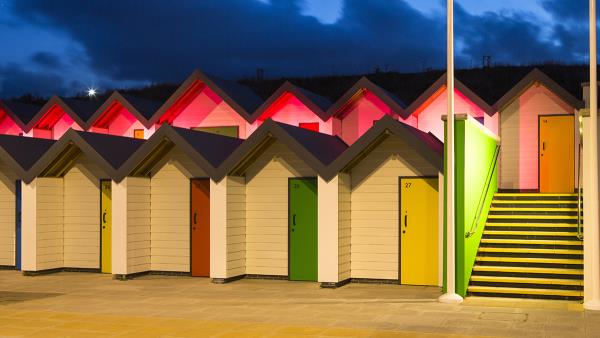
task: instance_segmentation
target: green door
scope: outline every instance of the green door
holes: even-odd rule
[[[317,233],[318,229],[317,210],[317,182],[316,178],[293,178],[289,180],[289,276],[290,280],[312,281],[317,281],[318,270],[317,267],[318,260]]]

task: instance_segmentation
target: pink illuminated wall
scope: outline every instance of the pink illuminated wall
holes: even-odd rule
[[[173,119],[172,125],[178,127],[184,128],[205,127],[237,126],[239,131],[239,138],[247,138],[247,128],[248,122],[208,87],[205,87],[191,102],[188,106],[184,108],[178,116]]]
[[[389,115],[395,119],[399,119],[398,115],[392,111],[390,107],[370,91],[365,91],[354,103],[345,108],[345,112],[341,113],[339,118],[341,122],[341,130],[334,130],[334,134],[340,136],[348,145],[352,144],[373,126],[373,124],[384,116]]]
[[[58,139],[67,131],[71,128],[75,130],[81,131],[82,129],[70,116],[65,113],[57,120],[52,129],[53,138]]]
[[[315,113],[306,106],[294,95],[288,92],[284,94],[278,99],[258,118],[256,122],[251,125],[249,133],[257,129],[261,123],[269,117],[275,121],[296,126],[299,126],[300,123],[319,123],[319,132],[332,135],[333,131],[333,118],[330,118],[326,121],[321,120]]]
[[[6,113],[0,109],[0,134],[9,135],[18,135],[23,134],[23,131]]]
[[[442,116],[447,114],[447,90],[444,88],[435,93],[435,97],[432,101],[428,101],[424,106],[419,108],[415,114],[417,118],[417,128],[425,132],[432,132],[438,139],[443,140],[444,138],[444,125],[442,120]],[[455,110],[456,114],[467,114],[476,118],[484,118],[485,112],[461,93],[457,90],[455,90]]]
[[[112,119],[107,128],[108,134],[129,137],[134,137],[134,130],[139,129],[144,130],[144,137],[146,139],[152,135],[154,131],[154,128],[147,129],[138,119],[125,108],[121,107],[119,111]]]
[[[501,148],[500,169],[500,187],[504,189],[538,189],[538,115],[574,114],[574,109],[545,87],[541,85],[533,85],[500,112],[500,126]],[[578,142],[576,138],[575,159],[577,156]],[[565,137],[575,137],[575,130],[572,135],[565,135]],[[574,159],[565,159],[565,161],[574,161]]]

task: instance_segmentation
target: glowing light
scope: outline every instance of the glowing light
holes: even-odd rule
[[[97,93],[97,89],[96,89],[92,87],[90,88],[88,88],[87,93],[88,96],[91,97],[95,97]]]

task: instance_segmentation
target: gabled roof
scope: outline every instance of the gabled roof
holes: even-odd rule
[[[212,90],[237,112],[249,122],[251,114],[261,105],[262,101],[259,96],[254,93],[250,88],[231,81],[221,79],[217,77],[210,76],[196,69],[179,87],[169,98],[153,115],[149,120],[151,125],[159,122],[160,118],[190,90],[196,83],[201,82]]]
[[[28,123],[33,120],[38,111],[40,110],[41,106],[31,104],[8,100],[0,100],[0,109],[4,110],[24,132]]]
[[[367,77],[363,76],[330,107],[328,113],[332,116],[336,116],[341,113],[342,113],[344,108],[362,96],[364,90],[367,90],[371,92],[390,107],[393,112],[400,116],[404,116],[405,105],[403,101],[393,94],[372,82]]]
[[[443,171],[444,164],[443,161],[443,143],[441,142],[431,134],[423,132],[415,128],[398,121],[386,115],[364,134],[349,148],[332,162],[327,168],[322,177],[327,180],[331,179],[339,172],[359,161],[363,158],[364,154],[378,145],[391,134],[395,135],[404,141],[410,148],[418,153],[432,165],[440,171]]]
[[[215,179],[216,169],[230,154],[242,144],[243,140],[211,133],[191,130],[182,128],[173,127],[167,124],[163,124],[123,165],[119,170],[118,176],[115,180],[119,181],[130,175],[137,176],[141,175],[145,176],[172,148],[176,147],[184,153],[196,163],[210,177]]]
[[[535,68],[525,76],[493,105],[496,111],[500,111],[501,110],[518,97],[530,87],[536,83],[540,83],[554,93],[562,100],[574,108],[579,109],[584,107],[584,103],[580,100],[576,98],[548,76],[537,68]]]
[[[234,172],[240,172],[245,169],[244,165],[255,156],[265,150],[272,142],[277,141],[281,142],[285,145],[320,175],[324,173],[328,165],[349,147],[338,137],[312,131],[267,119],[248,139],[229,156],[217,170],[216,180],[220,180],[228,174]]]
[[[265,102],[252,113],[250,123],[252,123],[256,120],[284,95],[288,93],[293,95],[301,102],[313,112],[323,121],[327,121],[330,117],[326,110],[331,106],[331,102],[327,99],[319,95],[297,86],[288,81],[287,81],[279,87]]]
[[[25,177],[27,172],[33,165],[56,141],[52,140],[9,135],[0,135],[0,160],[8,165],[16,173],[19,178]]]
[[[440,95],[445,90],[447,83],[447,74],[445,73],[426,90],[413,102],[410,105],[406,110],[406,114],[405,118],[413,114],[424,105],[429,103]],[[495,114],[495,109],[459,80],[455,78],[455,89],[467,97],[471,101],[484,111],[487,115],[491,116]]]
[[[57,96],[53,96],[35,115],[26,125],[25,132],[29,131],[36,126],[47,113],[51,111],[54,106],[57,106],[73,119],[82,129],[86,129],[86,122],[92,115],[96,109],[100,106],[101,102],[97,101],[84,101],[73,99],[65,99]]]
[[[111,111],[115,105],[121,105],[131,113],[135,117],[147,128],[151,128],[152,124],[149,120],[161,104],[160,102],[149,100],[126,94],[122,94],[115,90],[110,96],[93,114],[87,121],[86,129],[90,128],[102,118],[104,114]]]
[[[131,138],[111,135],[77,131],[70,129],[44,153],[28,172],[24,180],[27,183],[31,182],[36,176],[62,176],[76,159],[82,153],[99,165],[99,166],[109,176],[105,178],[116,179],[118,170],[123,164],[145,141]]]

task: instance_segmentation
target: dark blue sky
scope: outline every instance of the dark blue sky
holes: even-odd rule
[[[443,68],[445,58],[445,1],[433,0],[95,0],[0,0],[0,39],[2,46],[0,57],[0,97],[8,97],[30,92],[37,95],[70,94],[93,86],[102,89],[132,86],[161,81],[179,82],[195,68],[232,79],[253,75],[257,67],[264,68],[267,77],[359,73],[371,72],[375,67],[398,71],[419,71],[428,67]],[[479,66],[483,55],[491,55],[495,63],[529,64],[549,61],[573,63],[587,62],[587,0],[456,0],[457,65],[461,67]]]

